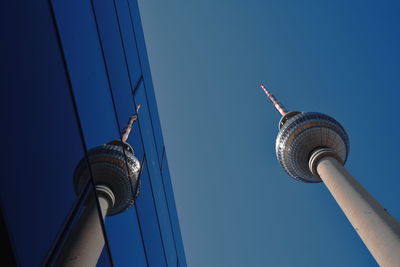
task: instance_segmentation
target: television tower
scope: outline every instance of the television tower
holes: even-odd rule
[[[362,186],[344,167],[349,151],[349,139],[345,130],[335,119],[322,113],[312,112],[287,111],[279,101],[261,84],[260,86],[282,116],[279,122],[279,131],[276,141],[276,153],[278,161],[289,176],[301,182],[312,183],[324,182],[338,204],[364,243],[380,266],[400,266],[400,223],[384,208],[380,205],[376,199],[365,190]]]
[[[140,191],[140,182],[139,178],[140,168],[140,164],[138,160],[134,155],[134,150],[127,142],[133,123],[138,119],[139,104],[136,109],[136,113],[130,117],[121,135],[121,140],[115,140],[94,148],[87,152],[88,162],[86,158],[81,159],[76,168],[74,174],[74,185],[77,195],[80,195],[92,177],[94,182],[98,201],[100,208],[101,214],[99,214],[94,193],[89,193],[84,204],[85,208],[76,225],[69,234],[67,239],[57,259],[56,266],[69,267],[83,266],[82,267],[96,266],[104,246],[105,241],[103,235],[100,219],[104,220],[106,216],[112,216],[123,212],[133,205]]]

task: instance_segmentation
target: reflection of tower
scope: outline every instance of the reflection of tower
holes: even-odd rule
[[[349,151],[349,139],[343,127],[334,119],[324,114],[313,112],[300,112],[296,111],[288,112],[262,84],[261,87],[275,106],[282,116],[279,125],[279,131],[276,141],[276,152],[278,160],[285,171],[292,177],[297,180],[308,183],[324,182],[327,187],[377,262],[382,266],[400,266],[400,225],[357,181],[344,167]]]
[[[133,123],[137,120],[137,115],[132,115],[122,135],[122,140],[115,140],[103,145],[94,148],[88,151],[88,155],[89,165],[85,157],[80,161],[75,169],[74,178],[74,184],[77,194],[80,194],[92,175],[95,185],[101,212],[101,218],[118,214],[124,211],[133,205],[135,200],[139,193],[140,184],[138,179],[140,170],[140,163],[134,155],[132,147],[126,142],[129,136]],[[96,266],[96,265],[104,246],[104,240],[98,212],[96,202],[93,194],[90,194],[86,202],[84,211],[76,225],[70,234],[58,258],[57,266]]]

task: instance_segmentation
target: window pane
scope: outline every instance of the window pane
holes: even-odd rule
[[[136,1],[128,0],[128,4],[131,15],[130,17],[134,26],[135,30],[135,35],[137,43],[137,47],[142,69],[142,72],[145,90],[146,90],[147,98],[151,120],[152,125],[154,130],[154,134],[156,145],[157,154],[159,162],[161,162],[162,153],[164,145],[158,113],[155,95],[154,92],[150,70],[145,43],[138,6]]]
[[[96,266],[97,267],[108,267],[113,266],[111,263],[110,258],[107,247],[105,246],[103,249],[103,250]],[[114,266],[119,266],[120,265],[116,265]]]
[[[161,173],[159,166],[158,159],[149,112],[143,85],[141,85],[135,93],[135,101],[142,103],[139,124],[144,146],[148,168],[151,191],[154,200],[159,226],[161,230],[163,243],[167,258],[168,264],[174,265],[176,261],[176,254],[174,240],[168,210]]]
[[[144,163],[142,172],[141,177],[141,185],[140,194],[137,200],[136,205],[138,213],[140,223],[143,234],[144,242],[150,266],[155,266],[159,267],[166,266],[165,254],[161,237],[157,214],[155,208],[153,194],[150,182],[148,170],[146,162]]]
[[[56,17],[56,21],[58,26],[68,69],[71,79],[72,85],[87,146],[91,148],[99,145],[119,138],[119,131],[115,119],[115,113],[103,58],[95,22],[92,8],[89,1],[84,1],[76,0],[66,1],[54,0],[53,3]]]
[[[73,173],[76,165],[84,155],[80,132],[64,67],[48,3],[33,3],[18,8],[18,16],[10,9],[7,13],[11,16],[5,19],[12,22],[15,27],[14,31],[22,33],[18,38],[6,41],[12,46],[2,59],[7,67],[3,69],[1,85],[6,90],[1,98],[1,107],[4,109],[2,123],[7,134],[7,139],[2,145],[6,155],[1,162],[2,166],[2,185],[0,189],[1,203],[4,217],[18,262],[22,266],[40,266],[50,249],[76,198],[73,183]],[[26,25],[31,25],[35,38],[26,32]],[[7,7],[12,8],[12,0]]]
[[[85,255],[93,255],[92,260],[96,262],[98,266],[111,266],[111,259],[108,253],[108,245],[104,239],[102,221],[100,220],[98,203],[95,201],[94,186],[91,180],[87,180],[86,184],[84,184],[77,194],[76,200],[70,212],[63,225],[60,229],[57,237],[54,241],[54,245],[43,263],[43,266],[58,266],[61,262],[75,260],[75,265],[81,265]]]
[[[122,132],[130,116],[134,114],[135,108],[129,74],[120,32],[114,4],[112,0],[94,0],[93,6],[103,54],[105,59],[105,63],[115,108],[119,132]],[[135,208],[132,207],[127,210],[115,216],[111,216],[106,219],[106,230],[109,236],[110,246],[114,261],[117,266],[146,266],[146,260],[139,226]],[[137,138],[138,126],[135,124],[128,142],[132,144],[133,138]],[[137,157],[140,153],[140,143],[137,150],[135,146],[133,148]],[[130,186],[134,189],[134,184]]]
[[[115,0],[116,7],[117,11],[117,15],[119,20],[122,37],[126,55],[126,58],[128,63],[128,67],[133,87],[138,83],[141,75],[141,69],[137,49],[135,37],[135,31],[133,28],[133,23],[131,19],[131,15],[129,11],[130,7],[127,0]]]
[[[162,163],[162,167],[161,171],[167,200],[170,216],[174,237],[175,245],[177,253],[179,260],[180,266],[186,266],[186,262],[181,234],[180,229],[177,212],[175,202],[173,190],[170,176],[168,163],[166,154],[164,152],[164,155]]]

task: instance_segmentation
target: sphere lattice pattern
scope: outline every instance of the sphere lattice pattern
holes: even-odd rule
[[[114,141],[94,148],[87,152],[90,164],[90,168],[96,185],[101,185],[106,186],[111,189],[115,197],[115,203],[111,210],[109,210],[108,215],[114,215],[122,212],[132,206],[138,194],[139,194],[140,186],[138,179],[140,171],[140,164],[136,157],[134,156],[133,151],[129,144],[118,141]],[[79,193],[86,182],[90,177],[90,173],[86,159],[82,159],[77,166],[75,170],[74,179],[75,190]]]
[[[349,150],[349,140],[347,134],[342,126],[334,119],[324,114],[315,112],[304,112],[293,116],[284,123],[281,128],[276,141],[276,152],[278,160],[286,172],[295,179],[304,182],[321,182],[320,178],[312,174],[309,168],[309,160],[313,151],[319,148],[329,148],[333,150],[341,160],[345,164]]]

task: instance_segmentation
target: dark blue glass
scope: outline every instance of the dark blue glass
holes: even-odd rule
[[[136,41],[135,32],[131,18],[131,14],[129,10],[128,0],[115,0],[117,15],[120,27],[124,48],[126,58],[128,65],[128,70],[130,74],[133,89],[136,88],[141,76],[141,69],[140,62],[138,54]]]
[[[60,256],[63,252],[68,251],[68,241],[71,241],[70,238],[74,238],[76,233],[76,229],[82,225],[79,225],[81,217],[86,212],[88,208],[94,208],[96,219],[98,224],[100,228],[104,228],[101,225],[102,223],[100,219],[101,218],[99,214],[100,210],[96,202],[92,202],[95,196],[94,191],[94,186],[91,180],[87,180],[86,186],[83,186],[79,192],[77,192],[76,200],[69,213],[68,216],[64,222],[63,226],[59,229],[59,233],[57,237],[54,242],[54,245],[47,255],[42,265],[48,267],[54,266],[58,266],[60,260]],[[111,258],[108,252],[109,251],[108,244],[105,242],[100,256],[97,263],[97,266],[112,266],[111,262]],[[105,240],[102,229],[99,233],[99,235],[103,235],[103,239]],[[89,204],[87,207],[88,203],[95,203],[95,207]]]
[[[118,121],[118,128],[120,132],[122,132],[131,115],[135,114],[136,105],[141,103],[134,103],[133,94],[134,87],[132,86],[129,74],[125,51],[132,50],[132,48],[125,50],[122,41],[122,35],[115,7],[113,0],[94,0],[93,5],[95,13],[96,22],[98,26],[100,40],[110,83],[110,87],[115,107],[116,114],[116,118]],[[140,161],[143,160],[143,151],[141,138],[138,134],[138,127],[137,123],[134,123],[128,142],[132,144],[135,151],[135,154]]]
[[[52,15],[47,2],[26,2],[23,9],[12,1],[7,3],[9,16],[3,19],[13,22],[15,36],[8,39],[9,48],[2,59],[7,68],[3,69],[1,85],[7,94],[1,96],[2,120],[3,129],[8,135],[2,144],[3,156],[1,161],[2,181],[0,192],[2,210],[19,266],[40,266],[50,250],[76,198],[73,186],[73,172],[77,163],[84,155],[80,131],[64,66],[55,28],[52,19]],[[13,8],[19,12],[17,23]],[[31,27],[32,31],[26,31],[27,24]]]
[[[121,33],[114,3],[112,0],[94,0],[93,5],[96,23],[98,28],[102,51],[104,56],[113,99],[114,103],[119,130],[121,133],[130,116],[134,114],[135,110],[135,105],[133,101],[133,96],[126,58],[122,41],[122,37]],[[115,263],[119,266],[133,265],[134,266],[146,266],[146,261],[138,221],[135,208],[131,207],[130,209],[122,213],[112,217],[108,217],[106,221],[106,229],[109,237],[111,249]],[[129,137],[128,142],[129,142],[138,135]],[[136,124],[131,134],[136,130],[138,131]],[[136,148],[134,147],[136,155]]]
[[[108,74],[109,82],[114,102],[119,124],[119,130],[121,131],[131,115],[133,115],[135,111],[135,107],[133,103],[133,96],[131,88],[130,78],[127,65],[118,19],[117,19],[115,6],[113,0],[92,0],[95,14],[95,20],[98,28],[102,51],[105,61],[106,70]]]
[[[137,104],[141,104],[139,123],[135,123],[128,141],[134,148],[136,157],[142,162],[146,157],[151,167],[143,165],[142,187],[137,204],[120,214],[105,219],[106,243],[97,266],[112,266],[111,255],[116,266],[176,266],[178,262],[175,244],[175,219],[171,221],[168,201],[171,191],[165,190],[160,168],[163,149],[162,137],[140,21],[136,2],[121,0],[73,0],[69,1],[51,0],[50,2],[26,3],[23,8],[11,2],[7,5],[19,11],[4,19],[11,21],[20,20],[14,26],[8,54],[2,59],[9,68],[4,69],[2,86],[7,89],[7,96],[2,99],[3,114],[8,114],[3,122],[10,135],[4,138],[5,158],[1,161],[4,178],[0,191],[1,207],[18,262],[22,266],[39,266],[43,263],[52,265],[85,207],[84,201],[78,197],[73,185],[73,175],[76,165],[84,156],[84,151],[119,138],[122,130]],[[34,31],[26,31],[26,25],[33,27]],[[145,69],[143,79],[141,67]]]
[[[91,148],[115,139],[120,137],[119,131],[115,119],[115,115],[107,73],[104,62],[96,24],[94,18],[94,14],[91,6],[90,1],[73,0],[67,1],[54,0],[53,3],[56,19],[65,56],[80,117],[87,147]]]
[[[90,1],[53,1],[57,24],[59,29],[61,39],[72,84],[74,95],[76,99],[80,120],[82,124],[85,141],[88,149],[108,142],[120,138],[120,133],[116,118],[115,107],[112,96],[109,77],[105,64],[105,59],[100,41],[94,12]],[[139,238],[131,242],[141,242]]]
[[[11,114],[18,124],[13,123],[7,124],[14,128],[16,142],[8,142],[2,146],[7,152],[7,156],[3,170],[3,177],[12,177],[12,179],[2,179],[1,201],[5,217],[10,231],[11,239],[15,241],[14,247],[20,262],[22,266],[37,266],[46,254],[75,199],[75,193],[73,187],[73,171],[78,161],[84,156],[82,144],[68,90],[61,84],[54,84],[45,92],[39,88],[26,100],[20,98],[15,101],[21,104],[16,112]],[[47,93],[48,101],[41,98],[42,93]],[[35,85],[26,83],[26,88],[32,89]],[[51,93],[54,88],[58,88],[57,92]],[[47,118],[41,121],[37,118]]]
[[[143,77],[144,85],[146,92],[151,121],[154,131],[154,135],[158,157],[159,162],[161,162],[162,153],[164,145],[159,117],[157,107],[156,101],[148,59],[144,36],[143,34],[139,10],[136,0],[127,0],[129,9],[131,15],[130,17],[134,26],[137,45],[138,52],[142,69],[142,73]]]
[[[106,246],[104,247],[97,264],[96,267],[108,267],[113,266],[110,259],[110,255],[109,255],[107,247]],[[117,264],[116,266],[118,266]]]
[[[179,266],[186,266],[186,260],[184,252],[184,248],[181,235],[178,217],[175,202],[173,190],[170,175],[168,163],[167,158],[165,151],[164,150],[163,156],[161,172],[164,184],[164,186],[170,217],[174,238],[177,254],[179,262]]]
[[[150,117],[144,86],[142,84],[135,93],[135,102],[142,103],[141,107],[139,124],[148,166],[149,167],[150,183],[157,213],[159,225],[162,234],[162,238],[167,257],[168,263],[173,265],[176,260],[176,254],[174,240],[168,210],[160,168],[159,167],[158,156],[154,140],[153,130]]]
[[[140,228],[135,206],[133,206],[121,214],[107,218],[105,224],[109,242],[112,253],[115,266],[147,266],[147,262],[140,231]]]
[[[151,118],[151,121],[153,129],[156,147],[158,155],[158,159],[160,163],[162,158],[162,153],[164,149],[164,143],[161,128],[156,101],[154,92],[153,85],[150,81],[146,83],[146,79],[144,78],[145,83],[145,87],[148,105]]]
[[[140,194],[136,202],[136,207],[138,212],[139,218],[140,223],[143,234],[144,242],[149,264],[151,266],[155,266],[160,267],[167,266],[162,238],[153,196],[153,192],[152,188],[150,184],[149,174],[146,161],[142,167],[141,181],[141,185]]]

